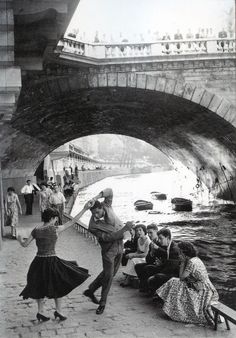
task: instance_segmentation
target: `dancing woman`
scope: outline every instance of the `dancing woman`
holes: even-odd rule
[[[30,265],[27,277],[27,285],[19,296],[23,296],[23,299],[31,298],[36,300],[38,307],[38,311],[36,318],[40,321],[46,321],[51,318],[44,316],[43,299],[46,297],[50,299],[54,299],[56,309],[54,313],[55,319],[64,320],[67,318],[61,313],[61,298],[68,294],[75,288],[84,282],[89,277],[88,270],[79,267],[75,261],[66,261],[56,256],[55,247],[57,240],[59,234],[74,224],[80,216],[80,213],[72,220],[58,227],[55,225],[58,220],[59,214],[57,210],[52,208],[48,208],[42,213],[43,225],[35,227],[28,238],[24,240],[19,236],[17,238],[21,245],[21,246],[26,247],[35,239],[38,250],[36,256]]]

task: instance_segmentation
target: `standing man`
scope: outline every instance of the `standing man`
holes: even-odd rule
[[[63,216],[65,209],[65,204],[66,200],[63,194],[60,190],[58,184],[54,185],[52,193],[49,198],[49,203],[52,208],[56,208],[58,210],[59,214],[58,220],[58,224],[61,225],[63,224]]]
[[[33,197],[34,187],[31,183],[31,180],[27,180],[26,183],[26,184],[21,190],[21,192],[24,196],[26,207],[26,215],[32,215]]]
[[[83,211],[77,216],[81,217],[86,210],[90,209],[92,215],[89,224],[89,231],[96,236],[101,247],[103,270],[89,286],[88,290],[85,290],[84,295],[90,298],[95,304],[100,304],[96,311],[96,314],[102,314],[105,308],[108,294],[112,283],[113,278],[118,270],[121,262],[123,250],[123,235],[125,231],[129,231],[133,227],[133,222],[127,222],[125,227],[114,212],[112,206],[113,193],[112,189],[108,188],[101,192],[91,200],[85,204]],[[100,302],[94,294],[101,286],[102,289]],[[97,200],[101,198],[105,198],[102,203]]]

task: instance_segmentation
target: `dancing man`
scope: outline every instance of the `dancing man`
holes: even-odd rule
[[[90,208],[92,215],[89,224],[89,231],[96,236],[101,247],[103,270],[84,292],[84,295],[90,298],[92,302],[99,305],[96,311],[96,314],[102,314],[105,308],[108,294],[112,283],[113,278],[118,270],[121,262],[123,250],[123,236],[125,231],[129,231],[133,227],[133,222],[127,222],[125,227],[114,212],[112,207],[113,193],[112,189],[108,188],[101,192],[91,200],[86,203],[84,207],[84,212]],[[102,287],[100,302],[94,294],[96,290]],[[103,202],[97,201],[101,198],[105,198]]]

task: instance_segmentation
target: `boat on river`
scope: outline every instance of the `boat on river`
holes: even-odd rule
[[[192,211],[192,201],[188,199],[182,198],[173,198],[172,200],[171,198],[172,208],[173,210],[178,211]]]
[[[134,204],[135,208],[138,210],[149,210],[151,209],[152,211],[153,207],[153,203],[149,201],[143,200],[137,200]]]
[[[163,193],[154,191],[152,193],[151,191],[152,198],[158,200],[165,200],[167,199],[167,195]]]

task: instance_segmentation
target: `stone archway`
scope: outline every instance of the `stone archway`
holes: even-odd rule
[[[201,88],[188,84],[183,85],[177,81],[144,74],[126,73],[87,74],[83,73],[72,74],[67,71],[66,74],[35,75],[33,79],[25,79],[17,110],[6,132],[6,140],[10,143],[3,157],[3,162],[5,177],[17,175],[22,177],[33,173],[43,158],[55,148],[66,142],[79,137],[100,133],[111,133],[122,134],[142,139],[182,162],[195,173],[202,167],[205,171],[201,171],[201,178],[210,188],[214,188],[215,178],[225,180],[220,164],[227,168],[229,175],[234,177],[236,160],[236,144],[234,108],[229,102]],[[229,199],[229,192],[226,185],[222,189],[222,196]]]

